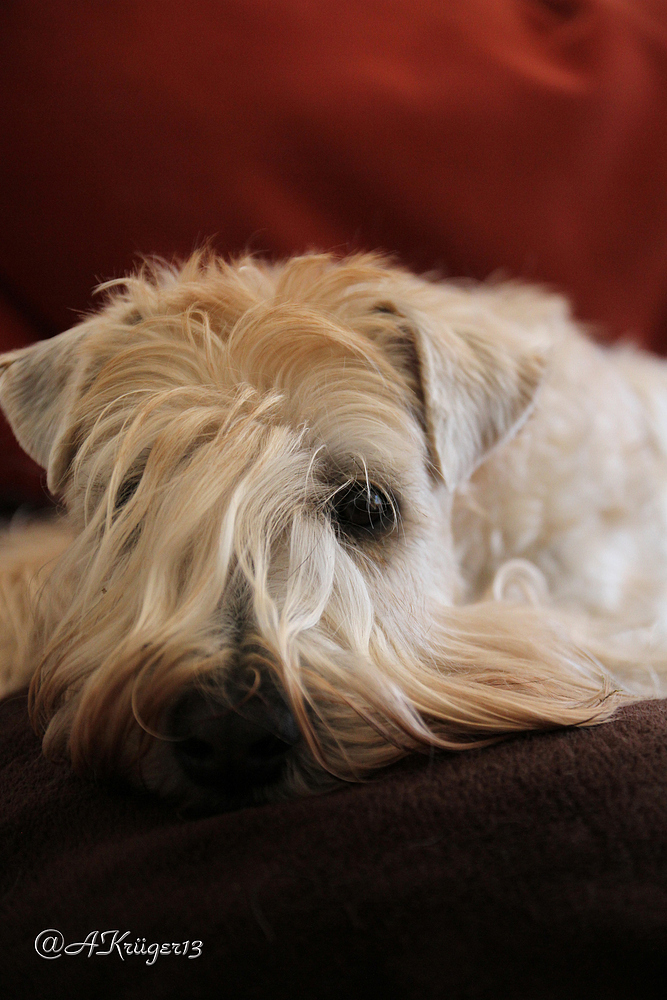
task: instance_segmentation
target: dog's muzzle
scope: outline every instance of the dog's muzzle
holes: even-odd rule
[[[182,695],[172,710],[170,727],[175,758],[186,777],[198,787],[214,789],[223,795],[232,798],[244,797],[256,789],[277,783],[282,775],[292,749],[299,742],[299,732],[292,713],[279,694],[271,688],[268,695],[264,689],[235,705],[222,702],[209,692],[191,689]]]

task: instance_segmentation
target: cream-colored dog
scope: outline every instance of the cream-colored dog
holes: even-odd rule
[[[197,808],[218,808],[313,791],[336,777],[353,780],[416,749],[471,747],[519,730],[595,724],[633,697],[660,694],[667,670],[667,367],[631,349],[603,350],[582,337],[560,299],[519,285],[471,286],[429,283],[367,255],[341,260],[310,254],[274,266],[246,258],[228,264],[198,254],[179,269],[156,266],[108,286],[105,308],[61,336],[0,357],[0,400],[20,444],[47,470],[48,486],[64,505],[62,522],[8,530],[0,554],[0,676],[6,692],[30,682],[30,711],[48,754],[67,753],[77,769],[123,777]]]

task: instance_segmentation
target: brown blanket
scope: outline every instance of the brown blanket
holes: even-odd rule
[[[24,697],[0,704],[0,855],[1,859],[0,974],[4,997],[250,998],[304,1000],[387,997],[414,1000],[472,998],[638,998],[664,996],[667,961],[667,702],[641,703],[600,728],[521,737],[486,750],[409,761],[378,780],[317,798],[255,808],[201,820],[185,820],[163,804],[121,791],[96,786],[43,759],[27,721]],[[59,930],[72,953],[46,959],[36,953],[34,939],[45,929]],[[56,934],[41,937],[42,948],[53,949]],[[171,953],[154,956],[154,945],[167,945]]]

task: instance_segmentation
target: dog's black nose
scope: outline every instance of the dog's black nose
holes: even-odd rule
[[[290,752],[299,739],[298,729],[292,713],[282,699],[273,694],[267,699],[257,693],[234,708],[222,703],[206,692],[191,689],[182,696],[173,709],[170,728],[175,740],[173,746],[176,759],[187,776],[198,786],[216,788],[226,794],[237,796],[259,787],[277,782]]]

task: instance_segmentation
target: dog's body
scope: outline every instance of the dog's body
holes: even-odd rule
[[[215,808],[315,790],[331,775],[354,779],[415,749],[467,747],[513,731],[600,722],[631,697],[663,694],[667,685],[667,366],[629,349],[603,350],[581,336],[561,299],[513,284],[471,287],[429,283],[367,256],[341,261],[311,254],[276,266],[245,259],[229,265],[197,256],[179,270],[157,269],[113,286],[106,308],[59,338],[4,356],[0,399],[21,445],[48,470],[48,483],[68,511],[62,523],[8,532],[0,559],[0,676],[7,692],[30,680],[32,715],[49,752],[67,751],[76,767],[122,775],[194,806]]]

